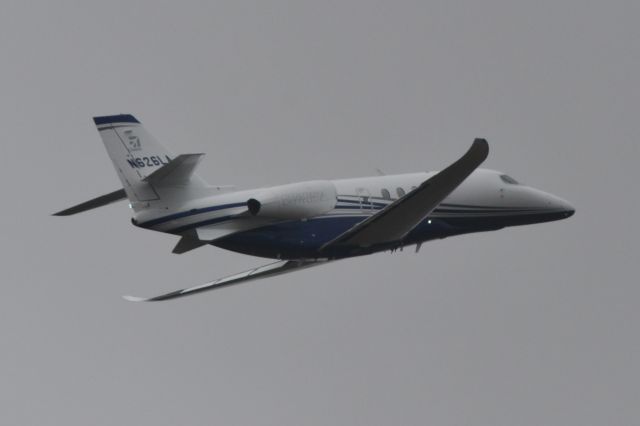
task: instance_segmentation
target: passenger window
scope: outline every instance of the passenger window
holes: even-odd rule
[[[405,192],[403,188],[399,187],[396,190],[397,194],[399,198],[403,197],[405,194]]]
[[[381,190],[382,198],[386,200],[390,200],[391,198],[390,192],[387,189],[383,189]]]

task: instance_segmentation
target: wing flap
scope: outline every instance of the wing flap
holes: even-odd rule
[[[417,188],[387,206],[383,210],[359,223],[333,240],[324,245],[322,249],[336,245],[349,245],[363,247],[402,240],[409,232],[423,220],[456,188],[486,159],[489,151],[487,140],[481,139],[476,139],[470,148],[462,157],[445,169],[441,171],[424,182]]]
[[[313,261],[281,261],[275,262],[246,271],[232,275],[207,283],[197,286],[171,292],[161,295],[147,298],[132,296],[122,296],[125,300],[137,302],[146,301],[163,301],[229,286],[249,281],[283,274],[314,266],[320,265],[329,261],[325,260],[315,260]]]

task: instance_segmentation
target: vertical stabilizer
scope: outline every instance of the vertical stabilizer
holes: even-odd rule
[[[113,163],[119,178],[128,197],[133,202],[141,202],[159,200],[159,195],[152,186],[143,181],[145,177],[169,162],[173,158],[173,154],[159,143],[149,134],[135,117],[127,114],[110,116],[94,117],[94,121],[97,127],[106,149]]]
[[[141,124],[134,116],[126,114],[108,116],[94,117],[94,121],[107,151],[112,161],[126,194],[135,210],[148,207],[155,201],[159,201],[166,192],[161,186],[157,176],[166,175],[172,170],[176,168],[176,162],[172,162],[175,155],[159,143]],[[204,182],[190,171],[187,176],[184,171],[181,186],[200,187],[205,186]],[[188,156],[178,156],[178,163],[197,164],[200,156]]]

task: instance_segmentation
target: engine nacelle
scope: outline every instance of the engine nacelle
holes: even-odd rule
[[[247,205],[250,213],[255,216],[283,219],[304,219],[327,213],[335,207],[337,194],[335,186],[330,181],[311,181],[285,185],[264,189],[255,197],[248,200]]]

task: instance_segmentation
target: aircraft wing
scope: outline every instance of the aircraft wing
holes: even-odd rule
[[[424,182],[417,188],[387,206],[377,213],[364,220],[336,238],[325,244],[322,249],[332,246],[341,245],[363,247],[402,240],[410,231],[422,221],[457,187],[486,159],[489,151],[487,140],[482,139],[475,139],[470,149],[462,157],[445,169],[441,171]]]
[[[278,261],[243,272],[232,275],[207,283],[198,286],[175,291],[161,295],[147,298],[131,296],[123,296],[125,300],[137,302],[144,301],[161,301],[191,295],[197,293],[242,283],[252,280],[269,277],[296,271],[302,269],[327,263],[329,260],[316,260],[312,261]]]

